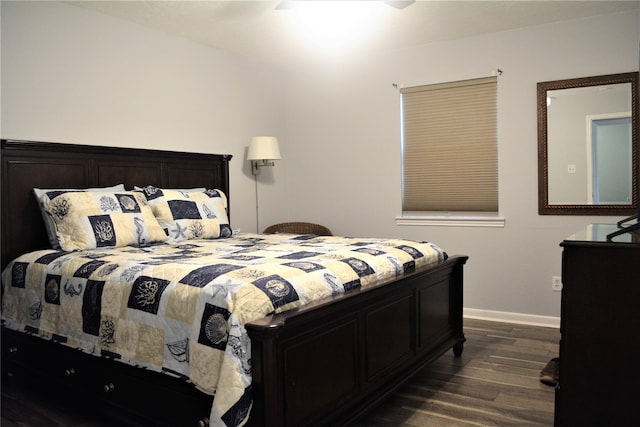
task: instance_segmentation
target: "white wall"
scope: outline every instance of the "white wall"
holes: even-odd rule
[[[246,157],[246,148],[251,137],[264,134],[281,135],[283,131],[281,92],[284,85],[279,72],[269,67],[195,43],[67,4],[54,2],[13,2],[1,1],[2,58],[1,137],[5,138],[96,145],[136,147],[210,153],[231,154],[231,212],[234,226],[250,231],[255,228],[255,202],[254,183]]]
[[[558,317],[560,294],[551,292],[551,275],[560,275],[560,240],[592,221],[612,221],[618,218],[543,216],[537,215],[537,163],[536,82],[638,70],[639,15],[627,13],[524,29],[451,42],[443,42],[299,72],[287,76],[267,66],[63,3],[2,1],[1,137],[9,138],[234,154],[231,166],[231,203],[233,227],[255,231],[255,184],[244,159],[249,137],[270,133],[280,138],[283,159],[259,176],[260,228],[275,222],[298,219],[322,222],[338,234],[357,236],[403,237],[435,241],[449,252],[471,256],[465,272],[465,308]],[[399,96],[392,83],[413,85],[487,76],[499,66],[505,73],[499,78],[498,127],[500,165],[500,209],[507,227],[498,229],[396,226],[394,219],[400,212],[400,177]]]
[[[575,216],[539,216],[537,212],[537,141],[536,82],[638,70],[638,15],[625,13],[499,33],[457,41],[436,43],[380,56],[323,70],[308,70],[295,76],[288,85],[286,149],[286,195],[280,202],[288,206],[285,219],[301,218],[321,222],[339,234],[407,237],[434,241],[451,253],[468,254],[470,258],[465,274],[465,308],[559,317],[560,294],[551,291],[551,277],[561,273],[561,240],[591,222],[612,222],[620,218]],[[506,227],[494,229],[395,225],[394,218],[401,213],[401,169],[399,96],[392,83],[408,86],[488,76],[498,67],[504,71],[498,82],[498,122],[500,214],[506,217]]]

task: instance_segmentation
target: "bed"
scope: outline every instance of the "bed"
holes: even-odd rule
[[[95,251],[52,249],[33,188],[78,189],[123,185],[127,190],[139,186],[156,189],[217,189],[216,200],[229,201],[229,155],[223,155],[2,140],[2,279],[12,288],[3,292],[2,361],[3,380],[29,381],[58,393],[65,393],[124,422],[163,426],[248,425],[264,426],[347,425],[380,402],[424,366],[451,350],[460,357],[465,339],[462,328],[462,297],[464,256],[451,256],[432,243],[327,236],[232,234],[230,225],[224,222],[216,239],[149,244],[149,234],[137,233],[138,245],[124,246],[124,255],[104,246]],[[171,309],[169,294],[180,286],[191,293],[198,309],[178,304],[173,308],[171,322],[190,310],[197,311],[199,322],[183,340],[178,334],[165,341],[152,333],[140,333],[136,326],[113,328],[113,324],[128,324]],[[224,313],[217,305],[202,303],[216,279],[225,285],[255,273],[251,309],[241,315],[235,309]],[[19,293],[33,285],[23,284],[21,271],[28,269],[42,275],[42,300],[21,316],[37,315],[38,326],[20,319]],[[115,313],[109,314],[107,293],[95,285],[96,273],[110,285],[111,276],[133,271],[133,280]],[[57,312],[61,299],[79,296],[84,285],[84,300],[102,301],[101,311],[82,305],[75,317],[83,331],[73,335],[74,314]],[[162,269],[174,274],[160,284],[161,296],[147,299],[149,278]],[[160,341],[169,364],[153,350],[153,341]],[[45,332],[48,323],[64,323],[63,331]],[[348,276],[328,276],[329,263]],[[257,264],[259,257],[278,261],[270,267]],[[326,286],[320,286],[313,277],[323,277]],[[102,291],[88,298],[90,287]],[[125,336],[129,336],[128,345],[118,346]],[[84,277],[76,266],[90,271]],[[297,279],[311,288],[297,287]],[[366,258],[351,260],[356,252]],[[206,258],[220,253],[214,262]],[[85,260],[71,259],[79,254]]]

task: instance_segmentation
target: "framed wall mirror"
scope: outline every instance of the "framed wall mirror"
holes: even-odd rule
[[[638,211],[638,183],[639,179],[638,162],[638,72],[625,73],[537,83],[538,135],[539,215],[632,215]]]

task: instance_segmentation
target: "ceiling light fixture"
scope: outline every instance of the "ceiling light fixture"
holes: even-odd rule
[[[286,17],[295,31],[295,35],[307,48],[310,44],[315,48],[334,54],[346,51],[353,47],[368,36],[381,25],[381,21],[387,15],[381,1],[315,1],[307,0],[305,1],[290,1],[280,4],[279,9],[288,9]]]
[[[405,8],[414,3],[415,3],[415,0],[387,0],[382,2],[386,4],[400,10]],[[275,8],[277,10],[286,10],[294,8],[301,1],[310,1],[308,0],[283,0],[278,3]]]

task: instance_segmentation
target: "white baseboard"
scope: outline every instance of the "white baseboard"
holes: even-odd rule
[[[558,328],[560,327],[560,317],[544,316],[527,314],[496,311],[467,308],[463,308],[463,317],[467,318],[492,321],[538,326]]]

